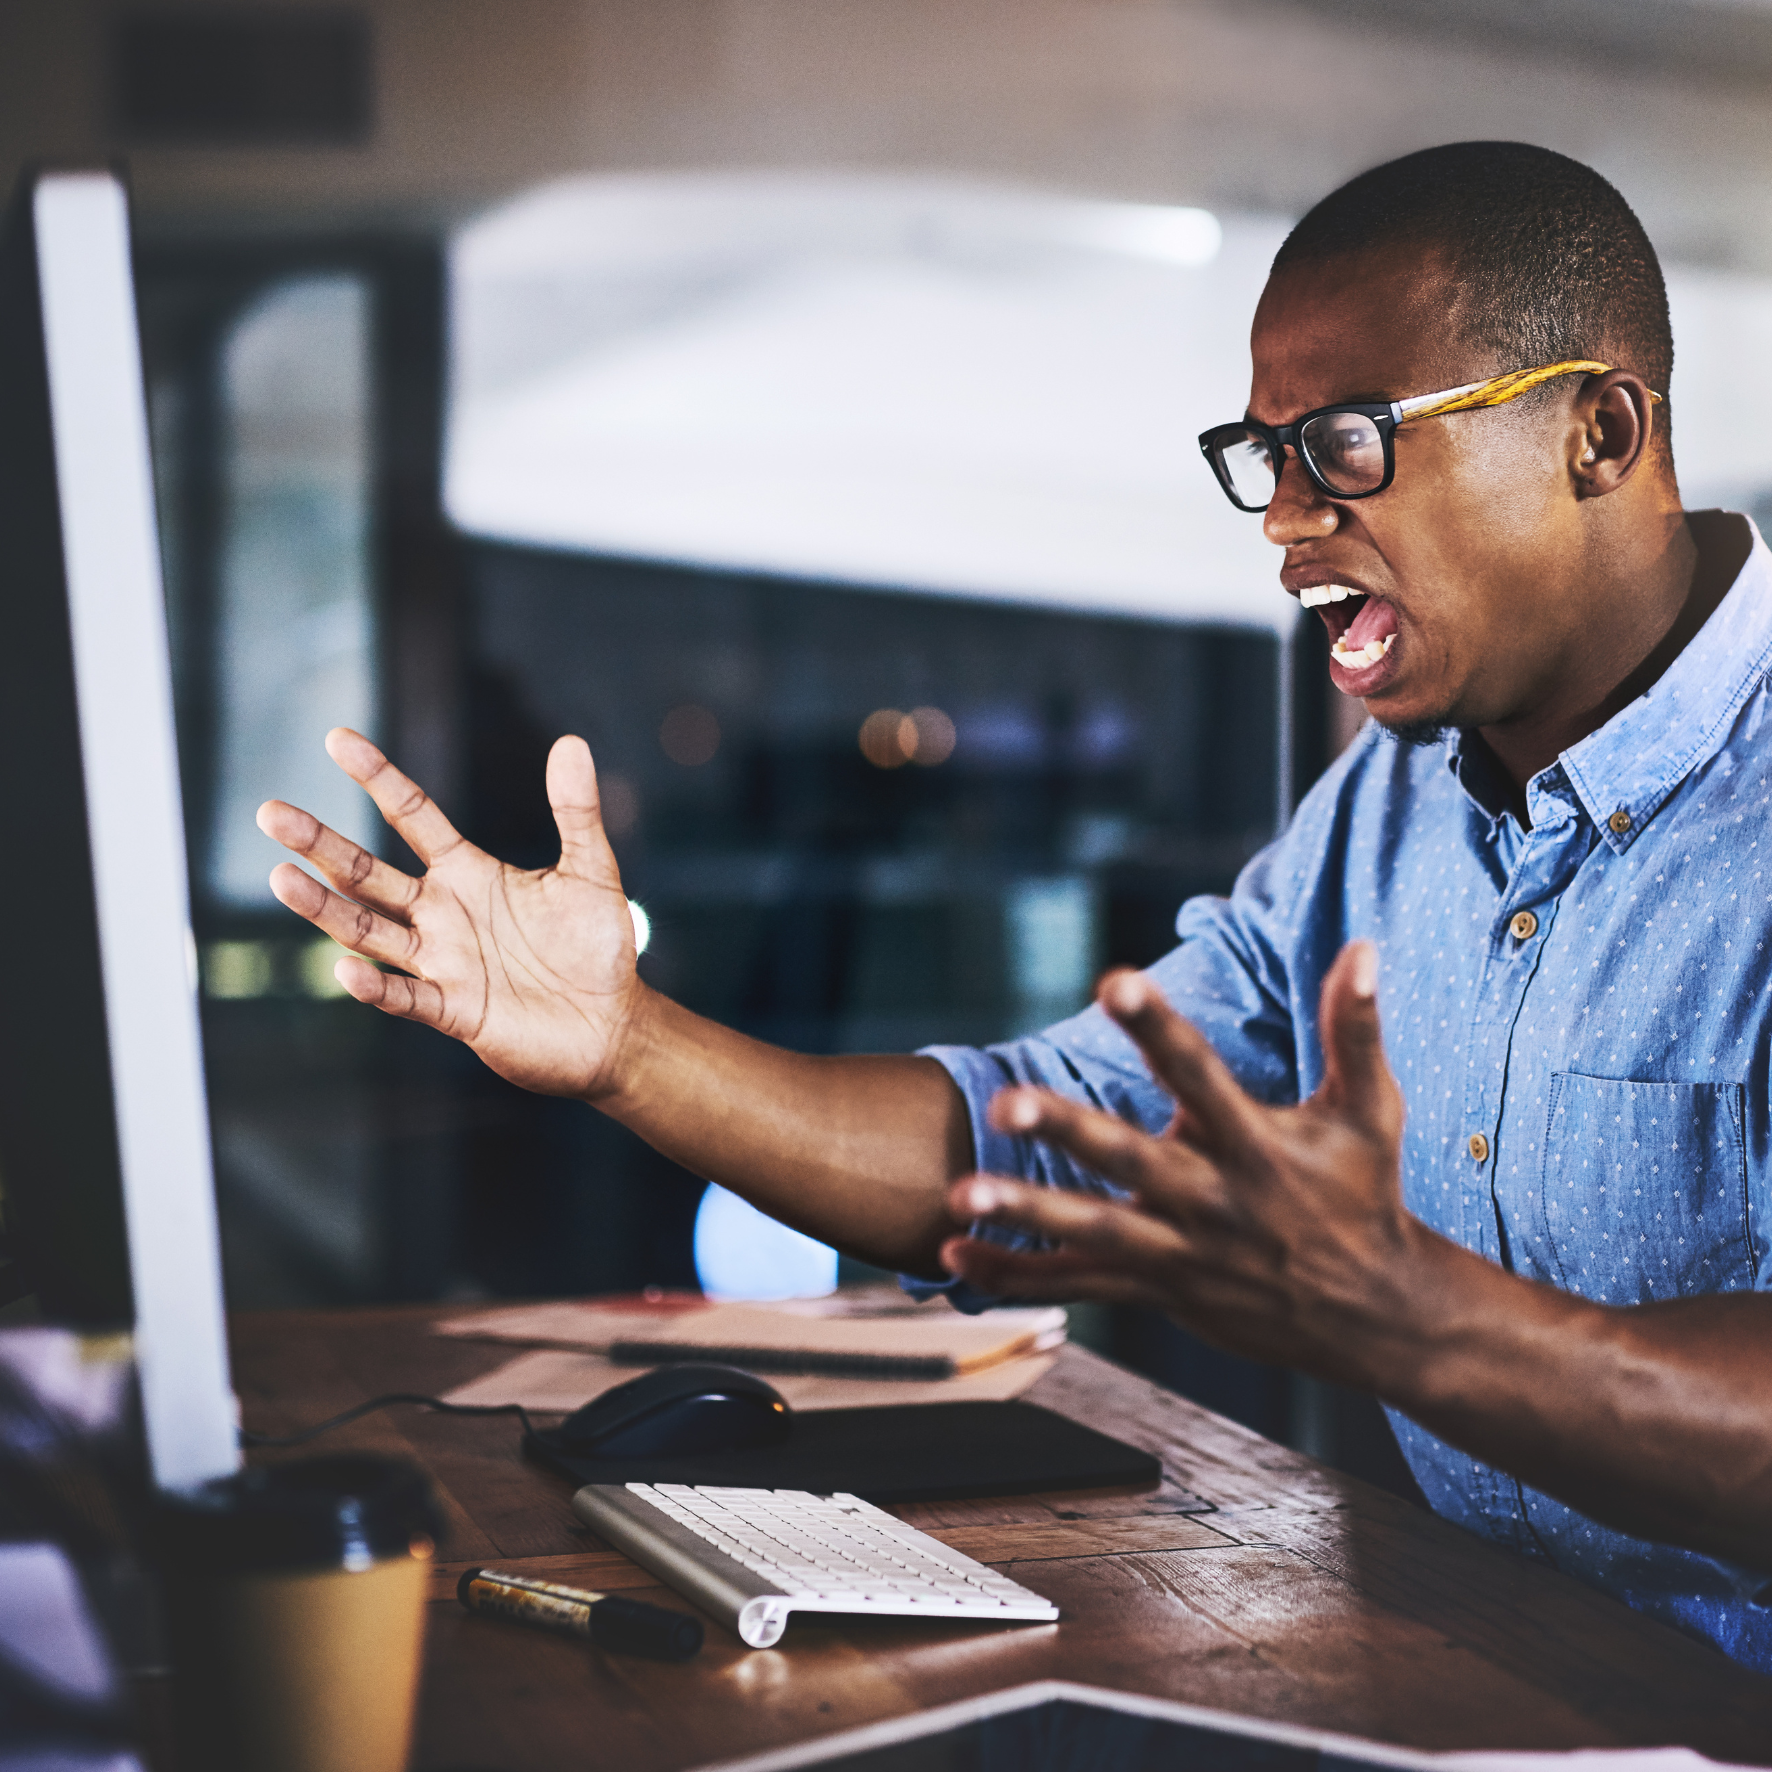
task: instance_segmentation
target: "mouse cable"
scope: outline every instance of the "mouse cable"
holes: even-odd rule
[[[466,1405],[447,1402],[432,1396],[416,1393],[392,1393],[371,1399],[317,1424],[289,1435],[277,1436],[258,1433],[241,1428],[238,1437],[242,1446],[262,1448],[290,1448],[303,1445],[331,1431],[377,1411],[396,1405],[416,1405],[435,1412],[472,1416],[514,1414],[520,1418],[526,1439],[536,1433],[528,1412],[522,1404],[486,1405]]]

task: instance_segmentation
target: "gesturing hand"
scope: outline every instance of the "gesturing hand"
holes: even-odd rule
[[[955,1237],[942,1248],[944,1264],[989,1293],[1020,1298],[1088,1298],[1155,1305],[1196,1333],[1235,1352],[1356,1381],[1369,1377],[1371,1339],[1406,1335],[1424,1264],[1410,1258],[1435,1238],[1403,1209],[1400,1179],[1402,1096],[1385,1060],[1375,999],[1376,954],[1368,943],[1345,948],[1323,982],[1320,1019],[1327,1075],[1313,1097],[1296,1107],[1270,1108],[1247,1096],[1203,1037],[1138,973],[1118,973],[1104,982],[1099,1001],[1136,1043],[1178,1109],[1161,1137],[1037,1087],[1006,1089],[991,1103],[992,1122],[1002,1131],[1049,1141],[1132,1195],[1123,1202],[985,1176],[965,1177],[950,1189],[954,1217],[1022,1227],[1056,1246],[1048,1252],[1016,1252],[973,1237]]]
[[[390,866],[297,808],[270,800],[257,813],[260,829],[309,862],[331,891],[289,862],[269,876],[277,898],[353,953],[399,970],[387,973],[353,956],[340,961],[334,973],[352,996],[396,1016],[422,1022],[464,1041],[493,1069],[524,1088],[591,1099],[610,1086],[614,1062],[640,993],[631,915],[600,817],[596,772],[583,739],[560,738],[547,759],[547,789],[563,850],[556,866],[528,873],[505,865],[460,837],[438,807],[361,735],[340,727],[326,736],[329,756],[371,795],[382,815],[426,867],[417,879]]]

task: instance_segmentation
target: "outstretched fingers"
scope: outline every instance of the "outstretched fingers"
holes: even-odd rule
[[[1020,1087],[1002,1090],[990,1103],[989,1119],[998,1130],[1019,1137],[1033,1137],[1063,1149],[1083,1167],[1136,1193],[1146,1204],[1182,1216],[1222,1204],[1224,1184],[1209,1159],[1179,1140],[1156,1138],[1124,1120],[1043,1089]]]
[[[320,929],[342,947],[384,963],[408,969],[414,968],[420,940],[413,930],[375,912],[366,905],[354,903],[327,889],[292,863],[283,863],[273,870],[269,883],[279,902]]]
[[[420,888],[419,881],[380,860],[358,844],[336,833],[309,813],[275,799],[259,806],[256,821],[261,830],[281,845],[308,860],[334,889],[397,920],[403,920]]]
[[[1368,941],[1355,941],[1345,946],[1323,979],[1319,1017],[1325,1069],[1320,1098],[1367,1129],[1387,1137],[1400,1137],[1403,1117],[1402,1095],[1386,1060],[1376,996],[1379,958],[1375,947]]]
[[[546,778],[548,797],[562,844],[561,870],[582,879],[601,881],[614,871],[614,860],[602,823],[598,782],[589,747],[580,736],[563,736],[554,743],[547,759]]]
[[[326,747],[333,761],[369,793],[383,817],[428,869],[464,840],[426,792],[390,763],[374,744],[351,729],[339,727],[327,733]]]
[[[445,1001],[442,991],[432,982],[403,975],[383,972],[356,956],[345,956],[334,967],[334,975],[354,999],[396,1017],[417,1021],[432,1027],[443,1027],[445,1019]]]
[[[959,1221],[1012,1227],[1088,1260],[1092,1265],[1150,1278],[1187,1253],[1187,1240],[1179,1227],[1132,1204],[1062,1189],[1029,1186],[999,1176],[979,1175],[962,1179],[949,1189],[949,1213]]]
[[[1207,1148],[1225,1152],[1241,1150],[1261,1137],[1263,1110],[1242,1088],[1204,1036],[1172,1008],[1155,985],[1141,973],[1127,970],[1108,975],[1097,994],[1102,1007],[1139,1047],[1156,1078],[1186,1112],[1191,1131]]]
[[[1083,1255],[1063,1249],[1050,1252],[1017,1251],[971,1237],[955,1236],[941,1247],[940,1260],[949,1273],[988,1295],[1018,1300],[1071,1302],[1082,1298],[1101,1302],[1161,1306],[1166,1296],[1159,1285],[1140,1276],[1101,1265]]]

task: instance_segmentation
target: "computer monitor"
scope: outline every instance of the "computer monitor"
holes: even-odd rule
[[[0,1167],[9,1236],[47,1319],[87,1327],[132,1325],[152,1478],[160,1488],[179,1488],[237,1468],[166,631],[125,189],[109,171],[38,172],[23,179],[0,235],[0,846]]]

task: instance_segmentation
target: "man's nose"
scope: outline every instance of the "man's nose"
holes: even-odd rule
[[[1264,515],[1264,534],[1270,542],[1283,547],[1333,534],[1339,520],[1338,508],[1312,483],[1293,447],[1288,447],[1272,500]]]

